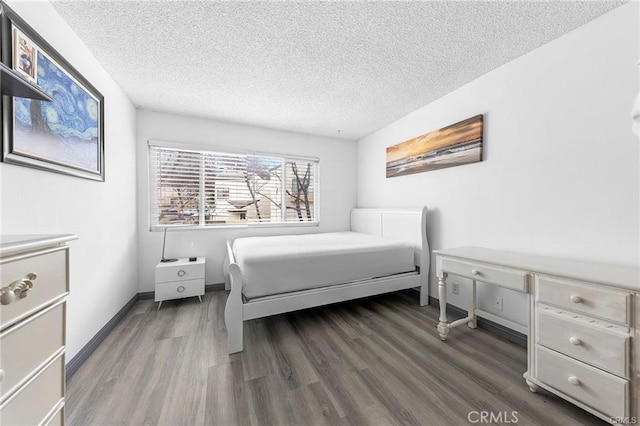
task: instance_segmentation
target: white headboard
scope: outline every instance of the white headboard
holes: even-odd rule
[[[354,208],[351,213],[351,231],[358,232],[409,242],[415,247],[415,256],[416,265],[421,267],[421,272],[428,276],[430,259],[430,254],[426,230],[427,206],[418,208]]]

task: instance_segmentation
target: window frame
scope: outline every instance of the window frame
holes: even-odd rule
[[[148,198],[147,213],[147,221],[150,231],[162,231],[166,228],[185,230],[230,229],[294,227],[317,227],[320,223],[320,159],[316,157],[262,151],[240,150],[227,147],[199,144],[165,141],[149,139],[147,143],[147,194]],[[152,175],[151,156],[151,147],[185,151],[191,151],[203,154],[214,153],[244,156],[248,158],[252,156],[279,157],[282,161],[283,174],[288,162],[314,162],[313,179],[313,221],[283,221],[286,217],[286,196],[282,196],[282,220],[278,222],[248,222],[240,224],[216,224],[206,225],[203,220],[204,212],[204,190],[205,182],[203,178],[204,168],[200,167],[200,190],[198,202],[199,210],[198,224],[154,224],[153,207],[157,205],[157,179]],[[286,189],[287,183],[282,179],[282,190]]]

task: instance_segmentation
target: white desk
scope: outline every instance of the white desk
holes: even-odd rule
[[[602,264],[515,253],[475,247],[436,250],[436,273],[439,279],[440,318],[437,329],[442,341],[446,340],[450,329],[465,324],[472,328],[476,328],[476,313],[475,292],[476,280],[530,294],[530,322],[528,332],[528,371],[523,375],[533,393],[541,387],[612,423],[638,422],[640,393],[640,273],[637,267]],[[472,293],[467,317],[449,323],[446,312],[447,278],[451,274],[472,279]]]

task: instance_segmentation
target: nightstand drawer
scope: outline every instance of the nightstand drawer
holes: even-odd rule
[[[6,287],[17,281],[26,279],[30,273],[34,273],[37,277],[31,280],[33,287],[29,289],[24,298],[17,298],[11,304],[3,305],[0,311],[0,330],[33,313],[54,299],[68,292],[67,281],[67,249],[58,249],[54,251],[29,257],[16,257],[17,260],[8,259],[2,263],[1,286]]]
[[[166,300],[182,298],[203,295],[205,291],[204,286],[204,279],[196,279],[193,280],[159,283],[155,287],[155,302]]]
[[[536,355],[537,377],[543,382],[573,398],[588,405],[610,417],[628,417],[629,385],[628,380],[623,379],[545,348],[536,345]]]
[[[184,281],[198,279],[204,279],[205,275],[205,265],[203,261],[191,262],[177,261],[170,266],[164,265],[156,268],[156,283],[160,283],[178,281]]]
[[[512,269],[486,265],[481,263],[469,263],[462,261],[446,258],[442,258],[442,271],[464,277],[479,281],[493,284],[523,292],[528,292],[528,273],[523,271]]]
[[[40,367],[59,350],[64,347],[64,303],[61,303],[21,322],[0,334],[0,367],[4,372],[4,376],[0,384],[0,400],[2,400],[20,384],[24,382],[36,369]]]
[[[630,293],[623,291],[617,291],[613,289],[606,289],[582,282],[557,279],[540,275],[538,279],[538,291],[537,296],[539,301],[558,306],[574,311],[629,325],[629,313]]]
[[[537,343],[622,377],[629,378],[629,354],[629,336],[610,331],[605,328],[595,327],[565,318],[539,311],[537,323],[538,330],[537,337]]]
[[[64,397],[64,357],[61,355],[31,380],[0,407],[0,416],[3,425],[37,425],[44,421],[45,419],[60,402]]]

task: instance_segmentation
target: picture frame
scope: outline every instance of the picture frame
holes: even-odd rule
[[[480,114],[450,125],[403,142],[387,147],[386,152],[386,177],[389,178],[437,170],[445,168],[481,162],[483,155],[483,128],[484,116]]]
[[[104,96],[43,38],[10,8],[1,3],[0,28],[2,39],[0,60],[52,97],[52,102],[2,95],[2,113],[3,122],[2,137],[3,162],[99,181],[105,181],[104,156]],[[31,69],[20,62],[23,47],[35,55]]]
[[[13,35],[13,69],[18,71],[25,78],[35,84],[37,84],[36,78],[37,62],[37,48],[30,39],[23,34],[18,28],[14,28]]]

